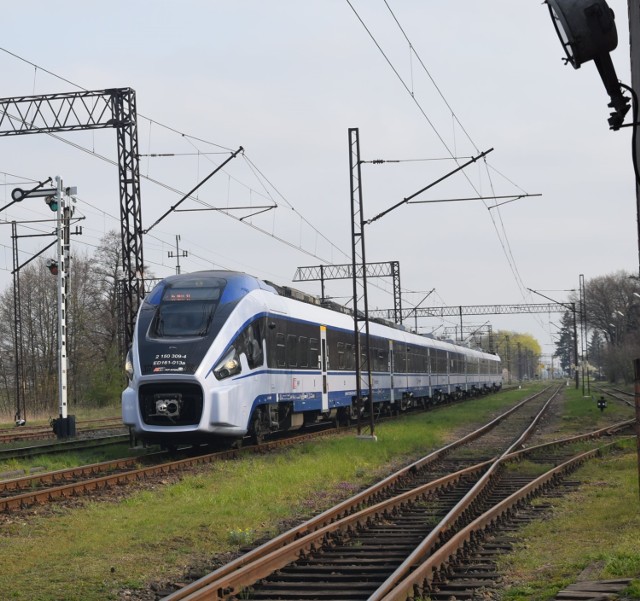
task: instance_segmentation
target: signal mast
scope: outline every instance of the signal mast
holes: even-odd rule
[[[67,301],[70,239],[70,222],[72,211],[69,200],[73,195],[77,194],[77,187],[63,188],[62,179],[56,175],[56,190],[53,196],[45,197],[45,201],[51,210],[56,212],[57,218],[57,261],[49,260],[47,266],[52,274],[57,276],[58,342],[58,359],[59,417],[52,421],[54,431],[59,438],[72,437],[76,435],[75,416],[68,416],[67,383],[67,373],[68,367],[67,348],[66,299]]]

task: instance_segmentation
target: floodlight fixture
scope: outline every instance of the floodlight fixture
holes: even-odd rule
[[[616,130],[620,128],[629,109],[629,99],[623,95],[621,85],[617,77],[610,53],[617,47],[618,39],[614,13],[605,0],[545,0],[547,5],[557,34],[566,54],[565,63],[570,63],[576,70],[585,62],[593,60],[596,66],[611,101],[608,105],[613,110],[608,121],[611,129]]]

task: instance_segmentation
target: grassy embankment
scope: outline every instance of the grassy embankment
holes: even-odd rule
[[[50,455],[36,456],[32,458],[23,460],[0,460],[0,475],[22,471],[26,474],[36,471],[49,471],[121,458],[132,454],[127,442],[120,445],[91,450]],[[119,405],[100,408],[79,408],[71,413],[76,415],[77,422],[107,418],[118,418],[121,411]],[[16,441],[2,445],[2,449],[20,448],[26,446],[50,445],[56,439],[35,439],[26,441]],[[28,426],[49,426],[49,418],[32,416],[28,422]],[[0,423],[0,432],[10,431],[25,432],[24,428],[17,428],[13,422],[5,421]],[[90,428],[99,429],[99,424],[90,424]],[[140,454],[148,452],[141,449]]]
[[[102,407],[86,406],[73,406],[69,407],[68,413],[75,416],[77,422],[87,420],[116,417],[117,419],[121,414],[121,409],[119,401],[111,405]],[[45,426],[49,425],[50,419],[58,417],[58,408],[56,404],[49,412],[40,412],[36,414],[27,413],[27,426]],[[0,415],[0,431],[15,428],[15,424],[13,420],[13,414],[5,412]]]
[[[347,436],[303,445],[283,452],[214,465],[177,483],[132,493],[118,504],[105,501],[88,502],[84,508],[69,509],[53,505],[53,515],[35,515],[3,524],[0,539],[0,553],[3,559],[0,580],[3,598],[17,600],[64,601],[116,599],[119,589],[145,587],[150,581],[177,580],[188,566],[205,565],[215,554],[232,551],[265,535],[275,533],[284,521],[300,519],[327,507],[389,471],[391,465],[399,466],[439,445],[456,430],[469,430],[469,422],[479,422],[530,390],[510,392],[380,425],[377,444]],[[605,488],[615,490],[620,498],[628,492],[637,502],[637,486],[628,481],[619,483],[610,475],[629,472],[630,454],[604,459],[619,464],[619,469],[603,463],[603,474],[595,479],[608,482]],[[535,587],[524,577],[541,567],[512,564],[521,586]],[[582,419],[597,422],[612,419],[613,409],[603,416],[595,410]],[[638,552],[623,570],[627,575],[638,575]],[[581,568],[578,560],[561,569],[574,578]],[[622,551],[610,544],[605,551],[622,558]],[[637,527],[637,523],[622,522],[619,528]],[[566,425],[569,429],[577,420],[566,417]],[[542,546],[549,549],[550,541],[547,534]],[[546,564],[557,564],[556,558],[547,557]],[[565,535],[558,538],[566,545],[569,540]],[[623,539],[619,531],[616,542]],[[509,599],[533,598],[513,596]]]
[[[507,574],[501,598],[507,601],[547,601],[554,598],[555,594],[578,579],[588,580],[609,579],[623,577],[640,578],[640,504],[637,457],[635,451],[635,439],[625,445],[625,451],[609,453],[599,460],[587,463],[571,477],[583,483],[579,489],[560,499],[553,499],[554,510],[549,520],[532,522],[519,533],[518,552],[502,557],[502,568]],[[595,401],[582,398],[582,390],[567,389],[561,429],[562,433],[588,427],[593,424],[597,427],[608,422],[633,418],[633,409],[617,401],[609,400],[607,409],[602,413],[595,407]],[[640,580],[635,580],[626,592],[626,599],[640,599]]]

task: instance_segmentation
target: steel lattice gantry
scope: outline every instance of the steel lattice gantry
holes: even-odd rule
[[[575,303],[567,303],[567,304],[551,302],[547,303],[491,305],[479,305],[417,308],[408,310],[408,313],[414,311],[417,317],[458,317],[462,320],[462,315],[488,315],[511,314],[528,314],[571,311],[573,315],[574,347],[574,356],[578,362],[578,341]],[[374,310],[369,312],[369,317],[384,317],[388,314],[388,310]],[[578,387],[578,372],[576,368],[575,374],[576,390]]]
[[[324,282],[328,280],[353,279],[353,264],[342,264],[340,265],[325,265],[298,267],[292,281],[321,281],[321,301],[325,300]],[[366,263],[366,277],[390,277],[393,281],[394,308],[393,312],[396,323],[402,323],[402,310],[400,280],[400,269],[398,261]],[[362,277],[362,265],[358,264],[355,271],[358,277]]]
[[[143,252],[136,99],[134,90],[127,88],[114,88],[103,90],[17,97],[0,99],[0,136],[4,136],[113,128],[117,131],[120,208],[125,297],[124,304],[125,322],[125,344],[127,348],[132,339],[137,308],[144,294],[143,277]]]
[[[568,305],[557,303],[537,303],[534,304],[482,305],[460,306],[434,307],[418,307],[401,311],[402,317],[406,318],[410,315],[414,315],[416,319],[419,317],[434,317],[438,318],[451,317],[458,317],[460,320],[460,331],[463,331],[462,316],[481,315],[514,314],[527,314],[557,312],[562,312],[567,310],[571,310],[575,313],[575,309]],[[369,318],[387,318],[391,310],[373,310],[369,311]]]
[[[555,312],[563,312],[567,310],[572,310],[570,306],[566,304],[554,303],[535,303],[531,304],[480,305],[436,307],[429,307],[410,309],[403,311],[405,317],[410,313],[415,313],[419,317],[457,317],[461,315],[485,315],[508,314],[529,314]],[[386,317],[389,310],[373,310],[369,312],[370,317]]]

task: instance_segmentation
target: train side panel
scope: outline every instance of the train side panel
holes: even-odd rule
[[[123,421],[140,437],[151,441],[194,442],[216,438],[234,439],[250,434],[299,428],[306,423],[353,414],[353,404],[356,394],[355,344],[352,316],[278,295],[264,283],[243,274],[228,272],[204,272],[183,277],[174,276],[140,308],[132,349],[130,382],[122,397]],[[370,355],[372,374],[372,392],[364,379],[362,393],[392,412],[418,404],[498,389],[502,382],[499,357],[371,322]],[[200,321],[208,303],[219,308],[200,329],[170,331],[170,319],[196,306]],[[218,293],[202,293],[210,281],[219,287]],[[180,289],[190,284],[194,290]]]

